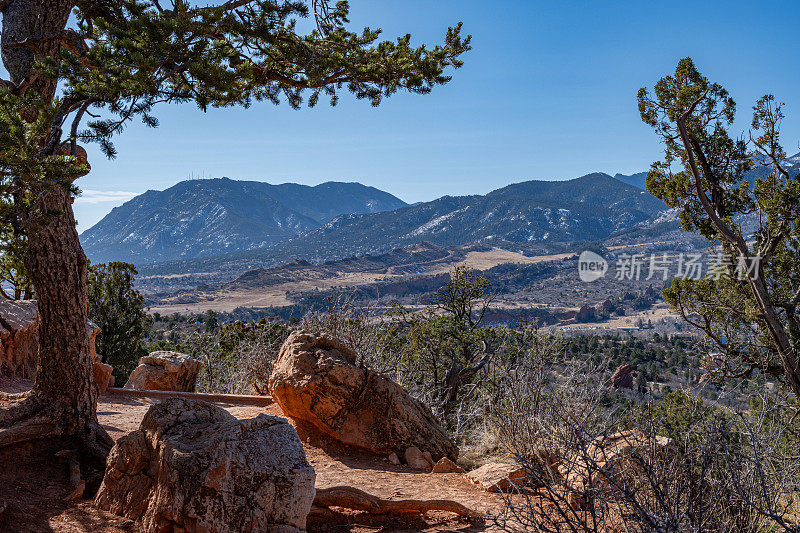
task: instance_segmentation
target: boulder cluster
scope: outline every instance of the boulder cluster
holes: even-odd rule
[[[96,503],[105,510],[133,519],[143,531],[227,532],[254,531],[293,532],[303,530],[315,496],[315,473],[307,460],[296,430],[284,419],[263,414],[248,420],[238,420],[221,408],[197,399],[171,398],[150,408],[138,429],[117,441],[111,452]],[[286,340],[276,361],[269,384],[273,397],[288,417],[346,445],[393,457],[399,465],[401,455],[411,468],[442,473],[464,473],[454,462],[458,449],[427,408],[390,379],[356,365],[356,354],[333,336],[296,332]],[[125,387],[164,390],[192,390],[199,364],[181,353],[159,352],[143,358]],[[350,499],[356,490],[338,487]]]
[[[292,533],[305,530],[308,513],[350,500],[356,509],[430,509],[431,502],[380,500],[353,487],[333,487],[316,494],[314,469],[309,463],[296,430],[286,419],[264,414],[241,421],[223,409],[201,400],[173,397],[151,407],[137,430],[119,439],[111,451],[96,501],[100,508],[135,521],[141,531],[226,532],[266,531]],[[462,475],[488,492],[518,492],[530,484],[527,471],[518,465],[494,462],[467,472],[456,464],[458,448],[427,407],[387,377],[358,365],[356,353],[333,336],[299,331],[290,335],[281,348],[269,380],[270,394],[289,419],[342,444],[385,456],[390,463],[437,474]],[[583,454],[567,458],[546,450],[538,451],[534,460],[565,487],[570,506],[582,509],[591,495],[618,487],[620,483],[634,484],[645,459],[670,456],[674,447],[668,438],[650,439],[635,430],[593,440]],[[38,321],[35,302],[0,302],[0,371],[29,379],[35,374]],[[141,359],[124,389],[193,392],[201,363],[178,352],[154,352]],[[101,391],[113,384],[112,367],[102,363],[94,348],[98,327],[88,324],[95,379]],[[616,370],[611,382],[615,388],[633,387],[632,368],[624,364]],[[470,517],[473,512],[454,502],[436,500],[435,505]]]

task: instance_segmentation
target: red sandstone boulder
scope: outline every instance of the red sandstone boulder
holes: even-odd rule
[[[112,375],[113,369],[110,365],[102,363],[99,356],[97,356],[94,361],[93,366],[93,374],[95,382],[98,386],[99,393],[102,394],[110,387],[114,386],[114,376]]]
[[[0,375],[33,379],[35,375],[38,358],[38,333],[39,321],[36,300],[0,300]],[[100,332],[100,328],[90,321],[86,323],[89,345],[89,354],[93,363],[93,375],[101,393],[113,384],[112,367],[101,362],[101,356],[96,353],[96,337]]]
[[[632,374],[633,370],[629,364],[625,364],[618,367],[612,376],[612,384],[614,388],[633,388],[634,383]]]
[[[156,532],[179,531],[187,533],[296,532],[305,530],[307,517],[315,495],[315,472],[308,462],[296,432],[285,419],[263,414],[248,420],[238,420],[226,411],[206,402],[177,398],[171,398],[150,408],[142,421],[139,429],[119,439],[110,453],[103,482],[96,497],[96,504],[102,509],[135,520],[138,530]]]
[[[415,445],[420,451],[430,453],[434,462],[445,456],[457,458],[458,449],[426,406],[412,398],[401,386],[380,374],[356,365],[356,354],[336,338],[324,335],[319,336],[302,331],[291,334],[282,347],[274,364],[269,386],[272,396],[286,415],[309,424],[321,432],[343,443],[384,455],[394,452],[399,456],[404,456],[407,449]]]
[[[38,311],[35,301],[27,300],[14,301],[2,299],[0,303],[0,363],[0,374],[16,377],[31,379],[35,376],[38,353]]]
[[[442,457],[434,466],[432,472],[435,473],[455,473],[464,474],[465,470],[446,457]]]
[[[141,358],[139,364],[133,371],[124,387],[126,389],[189,392],[195,392],[196,379],[201,366],[199,362],[187,355],[178,352],[158,351]]]
[[[434,464],[431,454],[428,452],[423,452],[415,446],[411,446],[405,452],[404,457],[406,464],[411,468],[421,470],[430,471]]]
[[[487,492],[507,492],[519,490],[525,485],[526,475],[524,468],[517,465],[495,462],[486,464],[465,474],[468,480],[480,486]]]
[[[113,367],[102,362],[102,356],[96,353],[96,338],[102,330],[90,320],[87,324],[87,332],[89,339],[89,346],[90,356],[93,362],[93,374],[95,382],[98,386],[99,392],[101,394],[114,385],[115,378],[113,376]]]

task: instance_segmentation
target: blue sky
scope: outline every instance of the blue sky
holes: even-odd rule
[[[800,2],[693,1],[649,2],[490,0],[351,0],[352,25],[384,28],[386,38],[411,32],[416,42],[438,42],[447,26],[463,20],[465,31],[473,35],[473,50],[464,57],[465,67],[455,72],[453,81],[425,96],[398,94],[376,109],[345,94],[336,108],[323,105],[298,111],[265,103],[243,110],[213,110],[204,114],[192,106],[163,106],[156,111],[162,126],[153,130],[134,123],[116,141],[119,158],[108,162],[94,146],[89,149],[93,171],[78,183],[85,193],[74,205],[81,230],[88,228],[116,205],[148,189],[163,189],[190,177],[218,177],[313,184],[331,180],[356,181],[384,189],[411,203],[446,195],[484,193],[507,184],[532,179],[568,179],[594,171],[631,173],[644,170],[661,154],[654,134],[639,120],[635,92],[673,70],[678,58],[692,56],[703,73],[728,87],[740,107],[737,131],[746,132],[752,103],[767,91],[788,104],[783,136],[790,152],[800,151],[800,77],[798,73]]]

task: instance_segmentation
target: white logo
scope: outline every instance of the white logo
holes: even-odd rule
[[[578,261],[578,271],[581,281],[586,282],[592,282],[604,277],[609,267],[608,262],[601,256],[591,251],[585,251],[580,254]]]

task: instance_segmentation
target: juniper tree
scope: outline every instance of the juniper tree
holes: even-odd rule
[[[96,339],[97,352],[103,357],[103,361],[113,367],[116,381],[121,385],[135,367],[141,357],[148,353],[143,339],[153,322],[146,311],[144,297],[133,287],[137,271],[134,265],[122,262],[109,263],[90,266],[88,282],[89,318],[101,329]]]
[[[460,25],[448,29],[442,45],[413,47],[409,34],[392,41],[380,41],[380,29],[348,30],[348,3],[319,0],[229,0],[205,7],[179,0],[93,0],[0,0],[2,19],[2,60],[9,77],[0,83],[0,218],[19,227],[28,242],[24,263],[35,290],[40,312],[39,360],[33,389],[0,411],[0,446],[36,439],[55,438],[79,444],[85,458],[104,459],[112,443],[96,418],[97,389],[92,383],[86,331],[87,309],[87,262],[78,240],[71,202],[77,191],[74,181],[90,170],[85,151],[78,143],[97,142],[110,158],[116,154],[111,139],[135,118],[156,127],[156,104],[194,102],[202,111],[211,107],[247,106],[257,101],[315,106],[322,97],[334,105],[343,91],[376,105],[399,90],[423,94],[449,81],[448,69],[461,66],[460,56],[469,49],[469,37],[462,37]]]
[[[447,419],[456,407],[460,392],[476,381],[476,377],[486,370],[497,347],[498,341],[496,332],[486,324],[485,319],[495,296],[488,278],[461,265],[451,271],[449,281],[426,300],[426,306],[422,311],[412,312],[399,305],[394,311],[407,326],[406,341],[400,353],[400,365],[409,368],[423,389],[427,389],[432,401],[442,418]]]
[[[674,74],[663,78],[655,85],[653,93],[643,88],[638,94],[639,108],[643,121],[655,129],[665,148],[665,159],[653,164],[647,178],[648,190],[679,211],[683,229],[700,232],[718,251],[717,263],[721,265],[712,276],[700,280],[676,279],[664,295],[685,319],[704,332],[726,357],[721,370],[728,375],[748,378],[756,369],[784,380],[795,394],[800,396],[800,367],[797,359],[800,346],[800,183],[797,173],[789,171],[780,137],[783,106],[771,94],[761,97],[753,107],[752,129],[748,136],[734,137],[730,131],[735,116],[736,104],[725,88],[710,81],[699,72],[690,58],[679,61]]]

